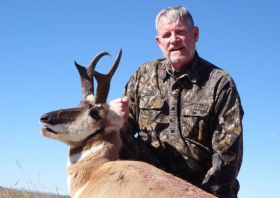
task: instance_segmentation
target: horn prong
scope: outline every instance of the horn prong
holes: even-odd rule
[[[80,65],[75,61],[75,65],[80,75],[80,79],[81,83],[82,91],[83,98],[86,99],[88,95],[92,94],[93,95],[94,95],[94,91],[93,76],[89,76],[88,73],[87,69],[84,67]]]
[[[122,50],[120,49],[118,54],[110,70],[107,74],[103,74],[99,72],[95,71],[94,72],[94,77],[96,78],[97,82],[96,99],[96,103],[105,103],[107,99],[110,87],[110,84],[112,77],[114,74],[119,64],[122,53]]]

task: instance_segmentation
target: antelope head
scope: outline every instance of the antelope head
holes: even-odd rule
[[[110,82],[118,66],[121,57],[122,51],[120,50],[111,68],[107,74],[102,74],[95,70],[96,65],[100,58],[106,55],[111,55],[107,52],[102,52],[96,55],[96,56],[88,66],[89,67],[84,67],[75,62],[75,65],[80,75],[83,99],[79,106],[75,108],[63,109],[47,113],[41,116],[40,121],[42,125],[41,134],[50,138],[56,139],[67,144],[71,147],[76,147],[80,145],[89,138],[95,136],[107,126],[111,126],[115,123],[120,128],[123,121],[120,116],[115,116],[114,120],[110,114],[113,114],[106,103],[107,98],[110,86]],[[94,94],[94,78],[96,79],[97,85],[96,94]]]

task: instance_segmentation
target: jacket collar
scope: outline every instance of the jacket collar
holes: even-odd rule
[[[171,68],[171,66],[167,59],[164,59],[162,63],[163,67],[161,67],[161,68],[166,71],[159,73],[162,73],[161,79],[164,81],[165,81],[170,77],[176,78],[177,79],[186,78],[191,82],[196,84],[197,83],[198,83],[200,75],[199,70],[199,65],[198,63],[200,58],[197,52],[195,52],[195,55],[193,60],[188,64],[184,66],[183,67],[180,71],[173,71]]]

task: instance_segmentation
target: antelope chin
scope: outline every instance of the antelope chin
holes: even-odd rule
[[[49,128],[45,127],[41,129],[41,134],[46,137],[51,137],[49,138],[56,136],[58,133],[55,131]]]

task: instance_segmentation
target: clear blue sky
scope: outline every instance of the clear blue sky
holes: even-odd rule
[[[43,113],[53,110],[76,106],[81,101],[81,91],[78,73],[73,64],[75,60],[85,66],[96,53],[105,50],[115,56],[119,48],[123,48],[123,54],[119,69],[114,77],[109,99],[120,97],[126,82],[140,64],[153,59],[161,58],[162,55],[155,42],[154,18],[159,11],[167,6],[182,5],[188,7],[192,12],[195,22],[200,28],[200,36],[197,46],[200,56],[229,72],[235,80],[239,90],[245,112],[244,123],[244,160],[239,176],[241,187],[239,198],[272,198],[279,197],[280,159],[280,123],[279,108],[280,94],[279,85],[280,63],[279,59],[280,27],[279,0],[237,1],[174,0],[170,1],[143,0],[139,1],[123,0],[116,1],[112,0],[93,1],[89,0],[2,0],[0,4],[0,91],[1,95],[0,112],[0,154],[1,158],[0,169],[0,186],[12,187],[67,194],[66,177],[66,164],[68,149],[64,144],[40,136],[39,118]],[[113,61],[113,57],[104,57],[98,66],[99,70],[107,69]]]

